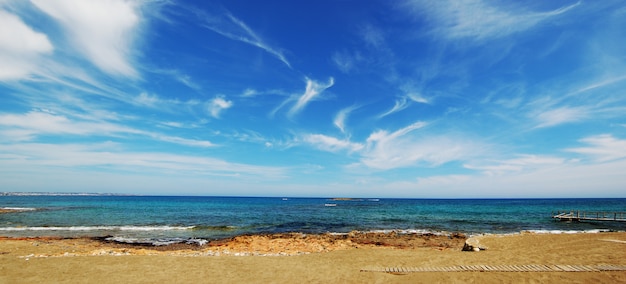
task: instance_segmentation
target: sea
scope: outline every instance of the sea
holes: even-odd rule
[[[11,237],[101,237],[113,241],[162,245],[181,242],[204,242],[248,234],[296,233],[315,234],[321,233],[344,234],[352,231],[443,234],[462,233],[467,235],[490,234],[511,234],[527,231],[539,233],[570,233],[583,232],[626,231],[626,222],[570,222],[553,220],[552,214],[557,211],[577,211],[626,212],[626,199],[452,199],[320,198],[245,197],[169,196],[123,196],[41,195],[27,196],[5,195],[0,197],[0,208],[10,211],[0,215],[0,236]]]

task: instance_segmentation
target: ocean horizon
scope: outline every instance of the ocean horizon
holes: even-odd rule
[[[556,211],[626,212],[626,198],[535,198],[423,199],[387,198],[232,197],[218,196],[160,196],[65,193],[27,194],[0,194],[0,208],[10,213],[0,214],[0,236],[13,237],[102,237],[116,241],[160,244],[221,239],[247,234],[295,233],[315,234],[326,233],[341,234],[353,231],[444,234],[461,233],[469,235],[482,234],[507,234],[525,231],[552,233],[626,231],[626,222],[566,222],[554,220],[551,216]]]

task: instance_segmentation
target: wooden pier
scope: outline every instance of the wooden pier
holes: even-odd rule
[[[384,267],[365,269],[359,270],[362,272],[381,272],[393,274],[403,274],[423,272],[588,272],[611,271],[626,271],[626,265],[610,265],[606,264],[602,265],[546,265],[530,264],[528,265],[465,265],[442,267]]]
[[[572,211],[558,211],[552,213],[552,218],[562,221],[609,221],[626,222],[626,212],[604,212],[582,211]]]

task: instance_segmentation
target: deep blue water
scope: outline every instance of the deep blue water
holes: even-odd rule
[[[398,199],[374,199],[338,200],[319,198],[287,198],[204,197],[125,196],[0,196],[0,208],[19,208],[32,210],[0,214],[0,236],[113,236],[123,239],[187,239],[191,238],[214,239],[252,233],[300,232],[307,233],[343,233],[351,231],[398,230],[404,232],[460,232],[468,234],[489,233],[515,233],[524,230],[559,231],[626,230],[626,222],[559,222],[551,219],[551,212],[560,210],[615,211],[626,212],[626,199]]]

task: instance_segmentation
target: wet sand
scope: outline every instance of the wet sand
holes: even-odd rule
[[[435,282],[456,283],[509,283],[513,282],[544,283],[626,283],[626,271],[552,272],[427,272],[387,273],[378,271],[387,267],[405,267],[424,268],[479,265],[491,266],[506,265],[575,265],[582,266],[613,265],[626,266],[626,233],[540,234],[525,233],[503,236],[495,235],[478,237],[480,245],[487,249],[477,252],[462,251],[465,236],[406,235],[371,233],[353,233],[346,235],[319,235],[285,234],[243,236],[213,242],[200,246],[183,244],[160,247],[112,243],[99,239],[82,238],[70,239],[48,238],[0,238],[0,283],[162,283],[321,283],[431,283]]]

